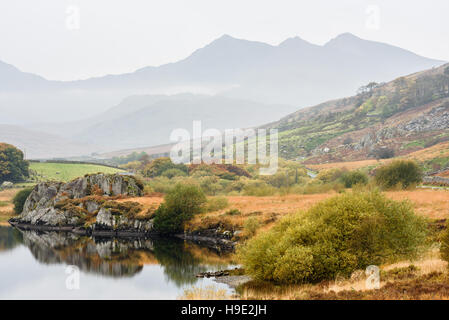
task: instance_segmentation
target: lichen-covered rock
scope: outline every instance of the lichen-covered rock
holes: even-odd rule
[[[139,203],[130,201],[122,202],[115,201],[115,196],[143,196],[143,187],[134,177],[115,175],[95,174],[79,178],[67,183],[59,182],[45,182],[37,185],[26,200],[23,211],[19,217],[11,220],[12,224],[28,224],[37,226],[56,227],[76,227],[92,231],[113,232],[120,231],[144,233],[152,231],[152,221],[139,214],[143,209]]]

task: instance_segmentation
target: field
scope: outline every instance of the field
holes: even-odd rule
[[[38,176],[38,180],[55,180],[67,182],[78,177],[84,176],[86,174],[98,173],[99,172],[111,174],[124,171],[123,170],[104,166],[100,165],[90,164],[78,164],[58,163],[30,162],[30,169],[36,172]]]
[[[17,191],[20,191],[17,189],[10,189],[6,190],[0,191],[0,226],[5,225],[9,225],[7,221],[12,217],[13,213],[13,208],[12,199]]]
[[[246,220],[251,217],[256,218],[259,222],[261,227],[260,231],[270,228],[278,219],[287,214],[309,209],[312,205],[338,194],[333,191],[325,193],[306,195],[266,196],[267,197],[244,196],[228,196],[229,207],[221,210],[197,215],[188,223],[187,228],[190,230],[195,230],[221,223],[230,228],[237,229],[243,229]],[[449,190],[417,189],[415,190],[393,191],[385,192],[386,196],[394,200],[407,200],[411,201],[417,214],[432,219],[440,220],[445,219],[449,219]],[[162,195],[155,195],[138,198],[128,198],[120,201],[135,201],[141,203],[147,209],[154,210],[163,200]],[[234,215],[229,215],[225,213],[231,209],[236,209],[240,211],[240,214]]]

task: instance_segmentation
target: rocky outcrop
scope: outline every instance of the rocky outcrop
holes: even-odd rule
[[[437,185],[445,186],[449,186],[449,178],[436,176],[427,176],[423,178],[423,182],[426,184]]]
[[[353,147],[353,149],[358,150],[375,146],[387,140],[397,137],[403,137],[420,133],[443,130],[449,128],[449,105],[434,107],[428,112],[410,120],[399,124],[393,127],[385,127],[373,129],[373,131],[363,136]]]
[[[37,228],[49,230],[56,230],[73,231],[77,233],[98,234],[106,235],[111,234],[117,235],[121,234],[125,235],[144,234],[152,231],[152,221],[142,212],[143,208],[139,203],[127,201],[116,201],[118,197],[134,196],[143,196],[143,186],[138,180],[130,176],[95,174],[82,177],[67,183],[59,182],[45,182],[37,185],[26,200],[23,211],[18,218],[11,219],[10,224],[19,225],[25,228]]]

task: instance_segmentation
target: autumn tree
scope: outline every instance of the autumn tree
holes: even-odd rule
[[[22,151],[13,146],[9,144],[4,143],[0,143],[0,183],[4,181],[8,181],[15,182],[20,181],[29,176],[28,167],[29,169],[29,163],[24,160],[24,155]]]

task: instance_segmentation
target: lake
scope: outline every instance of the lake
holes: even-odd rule
[[[176,299],[183,294],[186,288],[213,286],[218,289],[225,289],[230,295],[234,292],[227,285],[217,283],[211,278],[198,278],[194,276],[200,272],[222,270],[233,266],[232,254],[220,252],[219,248],[211,248],[175,239],[135,239],[131,240],[104,238],[95,238],[59,232],[50,232],[22,231],[12,227],[0,227],[0,299]]]

